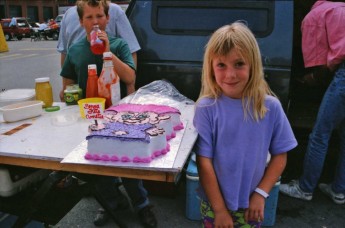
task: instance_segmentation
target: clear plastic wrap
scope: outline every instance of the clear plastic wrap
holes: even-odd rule
[[[153,104],[166,105],[180,109],[184,107],[184,105],[193,105],[194,101],[188,98],[183,95],[169,82],[165,80],[158,80],[144,86],[139,89],[134,93],[122,99],[120,103],[124,103],[147,104]]]

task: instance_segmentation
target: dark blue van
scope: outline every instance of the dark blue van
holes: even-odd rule
[[[304,70],[300,44],[301,40],[300,29],[301,20],[310,9],[314,0],[223,0],[181,0],[177,1],[167,0],[132,0],[126,12],[141,47],[138,53],[137,88],[156,80],[165,79],[173,83],[180,92],[193,100],[197,100],[201,86],[201,72],[204,47],[212,32],[223,25],[239,20],[244,21],[255,34],[261,50],[265,73],[265,77],[273,91],[278,95],[286,112],[302,124],[307,120],[314,119],[319,102],[309,109],[306,104],[311,107],[313,99],[319,101],[322,96],[322,88],[319,96],[315,96],[315,88],[306,88],[298,83],[297,79],[303,75]],[[299,111],[290,109],[301,108],[304,116],[307,110],[311,111],[304,120]],[[309,96],[311,100],[303,93],[306,91],[311,92]]]

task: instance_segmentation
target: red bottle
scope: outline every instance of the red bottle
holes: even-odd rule
[[[90,34],[90,46],[92,53],[96,54],[97,55],[102,55],[105,50],[105,45],[103,41],[98,38],[98,33],[102,30],[100,30],[98,25],[94,25],[93,28],[93,29]]]
[[[98,82],[97,69],[97,65],[95,64],[91,64],[89,65],[88,66],[88,75],[86,91],[86,98],[93,97],[98,97]]]

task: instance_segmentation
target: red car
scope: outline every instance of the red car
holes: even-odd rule
[[[31,29],[30,31],[30,26],[26,18],[21,18],[19,17],[14,19],[16,19],[16,25],[10,25],[12,19],[11,18],[1,19],[1,21],[0,21],[5,37],[6,40],[8,41],[14,38],[16,38],[19,40],[20,40],[24,37],[30,37]]]

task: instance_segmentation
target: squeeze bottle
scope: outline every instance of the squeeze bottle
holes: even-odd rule
[[[102,97],[106,99],[105,108],[107,108],[111,106],[112,105],[118,104],[121,98],[120,87],[120,83],[118,75],[115,73],[113,64],[112,59],[112,53],[110,52],[104,52],[103,55],[103,66],[101,74],[98,80],[98,93],[99,97]]]
[[[88,75],[86,91],[86,98],[94,97],[98,97],[98,82],[97,69],[97,65],[95,64],[91,64],[89,65],[88,66]]]

